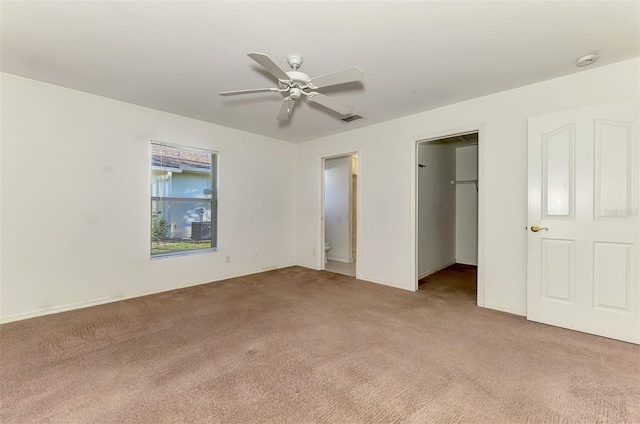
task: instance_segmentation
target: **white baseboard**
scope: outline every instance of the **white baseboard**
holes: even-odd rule
[[[401,289],[411,291],[415,291],[411,288],[407,288],[409,287],[399,285],[393,282],[389,282],[375,279],[368,277],[360,276],[356,276],[356,279],[363,281],[382,285],[398,289]]]
[[[316,266],[309,265],[307,264],[297,263],[293,265],[296,266],[302,267],[308,269],[319,271],[320,271],[323,269]]]
[[[516,315],[526,317],[526,311],[518,310],[504,307],[485,303],[484,304],[484,308],[491,309]]]
[[[235,274],[199,282],[165,288],[123,296],[104,298],[64,305],[51,307],[33,311],[11,315],[0,318],[0,324],[18,321],[43,316],[100,305],[140,297],[196,286],[259,273],[266,272],[273,270],[286,268],[296,265],[292,263],[287,265],[271,267],[245,273]]]
[[[369,283],[379,284],[384,286],[391,287],[395,289],[401,289],[403,290],[416,291],[411,288],[404,286],[399,285],[392,282],[377,280],[375,278],[365,277],[360,275],[356,275],[356,279],[362,281]],[[324,268],[317,268],[312,266],[299,263],[295,265],[304,268],[311,269],[315,271],[322,271]]]
[[[364,276],[356,275],[356,279],[363,281],[399,289],[411,291],[415,291],[414,289],[391,282],[384,281]],[[321,271],[322,269],[307,265],[299,263],[295,265],[301,267],[313,270]]]
[[[412,288],[405,287],[392,282],[383,281],[368,277],[356,275],[356,279],[367,282],[383,285],[394,288],[411,291],[416,291]],[[321,271],[322,269],[307,265],[299,263],[295,265],[301,267],[313,270]]]
[[[467,265],[472,266],[476,266],[477,268],[478,264],[476,263],[466,262],[460,261],[456,261],[457,264]]]
[[[431,270],[422,273],[418,275],[418,280],[419,280],[428,276],[444,269],[456,263],[456,261],[452,261]]]
[[[330,260],[345,263],[352,263],[353,261],[353,260],[348,258],[342,257],[336,257],[327,255],[327,259]]]

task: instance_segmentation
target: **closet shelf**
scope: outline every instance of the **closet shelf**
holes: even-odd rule
[[[464,184],[469,184],[474,183],[476,187],[477,190],[478,188],[478,180],[476,179],[472,180],[459,180],[451,181],[452,186],[453,185]]]

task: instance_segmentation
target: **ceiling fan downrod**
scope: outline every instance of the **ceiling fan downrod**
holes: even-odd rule
[[[287,61],[291,68],[295,71],[300,67],[303,61],[302,57],[298,55],[292,55],[288,56]]]

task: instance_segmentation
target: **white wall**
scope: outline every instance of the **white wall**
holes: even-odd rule
[[[456,262],[456,189],[450,182],[455,179],[456,171],[456,149],[454,145],[447,143],[420,143],[418,147],[418,162],[425,166],[418,168],[418,266],[419,279]]]
[[[329,159],[325,161],[325,240],[330,244],[331,248],[327,255],[327,259],[343,262],[351,262],[350,239],[350,195],[351,173],[351,156]]]
[[[471,265],[477,265],[478,219],[478,191],[475,184],[462,184],[456,185],[456,211],[455,215],[456,227],[456,262]],[[456,148],[456,180],[474,180],[478,179],[478,145],[473,146],[461,147]]]
[[[639,58],[614,64],[456,104],[298,145],[297,162],[296,261],[301,265],[319,269],[321,256],[312,254],[321,244],[319,209],[321,172],[319,158],[344,152],[358,151],[359,165],[359,223],[358,278],[410,290],[414,289],[415,258],[412,253],[415,246],[412,231],[412,160],[415,150],[415,140],[477,123],[484,123],[484,150],[485,160],[484,183],[486,187],[484,229],[485,233],[484,306],[525,315],[526,301],[527,156],[527,117],[534,115],[621,99],[639,95],[638,76],[640,72]]]
[[[4,321],[209,281],[290,265],[294,262],[295,200],[295,145],[256,135],[3,73],[0,77],[2,86],[1,229],[1,317]],[[219,240],[220,252],[150,260],[150,139],[220,151]],[[227,255],[231,255],[231,264],[224,263]]]

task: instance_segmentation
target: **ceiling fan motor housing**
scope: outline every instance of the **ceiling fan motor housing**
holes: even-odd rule
[[[302,72],[296,71],[291,71],[287,72],[287,74],[292,81],[296,84],[302,85],[306,85],[307,83],[311,78],[306,74]]]

